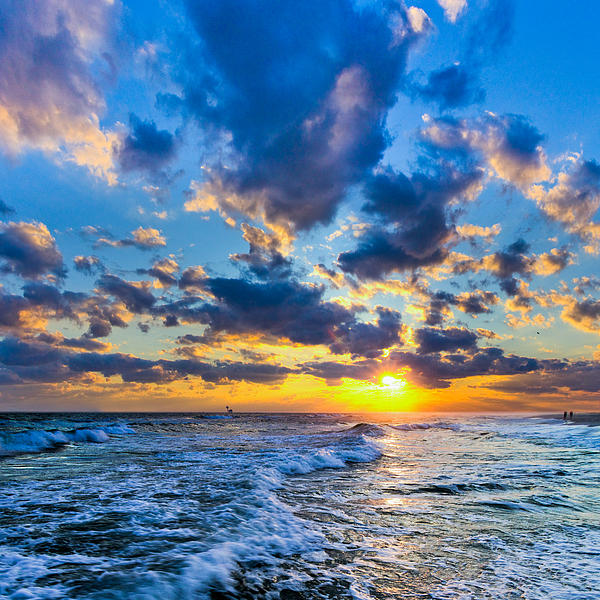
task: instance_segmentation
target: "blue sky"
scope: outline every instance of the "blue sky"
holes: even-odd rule
[[[98,0],[85,7],[47,0],[40,7],[34,1],[6,2],[2,9],[0,100],[0,406],[8,409],[182,409],[215,410],[232,397],[240,409],[281,410],[561,410],[565,401],[581,409],[597,409],[600,353],[599,244],[600,166],[597,49],[594,29],[600,10],[595,3],[439,0],[416,3],[333,0],[329,2],[125,2]]]

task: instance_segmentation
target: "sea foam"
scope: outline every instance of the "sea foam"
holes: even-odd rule
[[[0,432],[0,456],[7,456],[25,453],[36,453],[54,450],[71,443],[103,443],[108,441],[111,435],[122,435],[136,433],[130,426],[122,424],[114,424],[100,427],[75,429],[66,431],[58,430],[42,430],[34,429],[18,432]]]

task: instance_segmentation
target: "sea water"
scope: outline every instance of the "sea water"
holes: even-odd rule
[[[30,414],[0,416],[0,597],[13,599],[278,599],[345,598],[368,599],[600,599],[600,428],[546,418],[471,416],[252,414],[235,416],[188,414]]]

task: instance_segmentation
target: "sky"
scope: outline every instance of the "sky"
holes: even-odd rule
[[[165,411],[278,411],[340,412],[359,411],[551,411],[600,409],[600,103],[597,36],[600,6],[593,1],[427,0],[414,2],[350,0],[218,0],[123,1],[7,0],[0,4],[0,410]]]

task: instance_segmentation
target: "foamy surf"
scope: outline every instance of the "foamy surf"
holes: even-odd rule
[[[70,443],[91,443],[100,444],[108,441],[111,436],[131,434],[136,433],[130,426],[121,424],[92,428],[82,428],[64,431],[58,430],[50,431],[33,429],[19,432],[0,432],[0,456],[7,456],[24,453],[36,453],[58,449]]]

